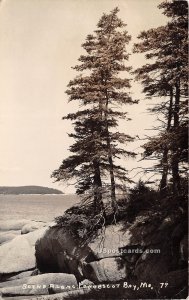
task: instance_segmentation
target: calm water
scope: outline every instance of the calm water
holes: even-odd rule
[[[78,196],[74,195],[63,195],[58,195],[0,195],[0,220],[26,219],[32,220],[49,221],[53,221],[55,217],[62,215],[65,210],[70,207],[74,204],[78,202],[79,200]]]

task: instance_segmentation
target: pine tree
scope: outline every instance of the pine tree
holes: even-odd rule
[[[69,97],[69,101],[76,101],[80,103],[80,110],[75,113],[69,114],[64,118],[73,121],[75,133],[69,135],[76,140],[69,150],[74,154],[63,161],[59,169],[54,171],[52,175],[57,181],[77,177],[76,192],[79,194],[92,194],[96,209],[103,208],[103,193],[111,189],[111,205],[115,214],[117,208],[116,199],[116,188],[122,188],[122,182],[128,182],[127,172],[125,168],[117,164],[116,160],[122,156],[135,156],[133,152],[127,151],[120,145],[134,140],[131,136],[117,131],[118,121],[121,118],[127,120],[127,114],[122,111],[121,107],[126,104],[132,104],[138,101],[133,101],[126,89],[130,89],[130,79],[124,79],[119,77],[119,72],[129,73],[131,68],[125,66],[124,62],[128,60],[129,56],[124,45],[128,44],[131,38],[123,27],[127,26],[118,18],[117,14],[119,10],[116,8],[108,14],[103,14],[93,35],[88,35],[85,42],[82,46],[85,50],[87,54],[79,56],[79,64],[73,68],[80,73],[76,78],[69,83],[67,93]]]
[[[158,115],[162,122],[159,130],[159,134],[151,139],[144,146],[146,158],[154,156],[160,160],[160,164],[156,165],[161,169],[162,175],[160,189],[165,191],[167,184],[167,178],[169,169],[171,168],[173,185],[173,192],[177,194],[180,189],[180,178],[179,163],[185,161],[184,159],[187,150],[186,123],[187,71],[188,59],[187,36],[188,38],[187,15],[187,1],[163,1],[159,6],[170,20],[165,26],[161,26],[155,29],[151,29],[140,34],[139,38],[142,41],[134,46],[134,52],[146,53],[146,59],[149,60],[149,63],[136,70],[137,79],[141,81],[144,87],[143,91],[147,94],[148,98],[158,97],[158,102],[150,111]]]

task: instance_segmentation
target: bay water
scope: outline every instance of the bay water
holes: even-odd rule
[[[64,211],[70,207],[80,201],[79,196],[68,194],[69,195],[61,194],[56,195],[52,194],[48,194],[40,195],[42,194],[28,195],[29,194],[21,195],[4,195],[0,194],[0,221],[7,220],[13,220],[24,219],[49,222],[53,221],[55,217],[63,215]]]

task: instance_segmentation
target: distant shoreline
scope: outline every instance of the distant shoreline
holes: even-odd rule
[[[38,195],[56,195],[61,194],[61,195],[65,194],[61,191],[57,189],[40,186],[34,186],[30,185],[32,186],[0,186],[0,195]]]
[[[70,193],[54,194],[4,194],[0,193],[0,197],[3,196],[75,196],[79,198],[81,197],[76,194],[74,193]]]

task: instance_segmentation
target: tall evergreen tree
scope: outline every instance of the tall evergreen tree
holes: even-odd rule
[[[80,56],[79,61],[80,63],[73,68],[80,74],[69,83],[67,93],[69,96],[69,101],[78,101],[80,104],[80,110],[75,113],[69,114],[64,118],[73,121],[75,133],[69,135],[75,139],[74,143],[70,148],[70,152],[75,153],[63,161],[59,169],[54,171],[52,175],[57,181],[76,177],[78,181],[76,185],[77,194],[92,193],[95,205],[97,209],[103,207],[103,193],[110,189],[111,191],[111,205],[115,213],[116,209],[116,188],[122,188],[121,182],[128,182],[127,172],[125,168],[117,164],[116,160],[123,156],[135,156],[133,152],[127,151],[120,145],[134,140],[131,136],[117,131],[118,121],[119,118],[127,119],[126,113],[121,110],[122,105],[135,103],[125,89],[130,89],[130,79],[124,79],[119,77],[119,73],[124,71],[126,73],[130,72],[131,68],[125,66],[124,62],[128,60],[129,56],[125,47],[129,42],[131,38],[125,29],[125,24],[118,18],[117,14],[119,10],[116,8],[108,14],[103,14],[93,35],[88,35],[85,42],[82,46],[85,50],[86,54]]]
[[[188,56],[187,37],[188,39],[188,22],[187,1],[176,1],[172,0],[163,2],[158,6],[169,19],[168,23],[164,26],[142,32],[138,38],[142,41],[134,46],[134,52],[146,53],[146,59],[149,60],[149,63],[136,70],[137,79],[141,81],[144,87],[143,91],[146,93],[149,98],[158,97],[159,103],[154,106],[151,111],[158,115],[162,119],[162,123],[159,134],[151,139],[144,145],[145,151],[145,156],[150,157],[154,156],[160,159],[160,164],[157,166],[161,168],[162,176],[160,187],[161,190],[165,190],[167,183],[168,170],[171,168],[173,185],[173,192],[178,193],[180,189],[180,178],[179,163],[185,161],[187,148],[186,119],[187,76]]]

